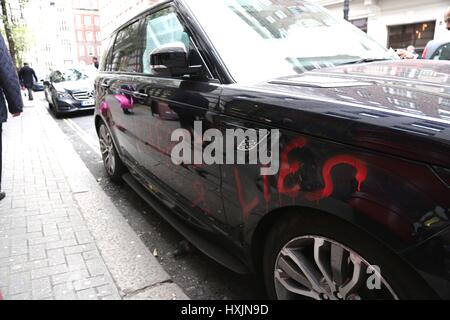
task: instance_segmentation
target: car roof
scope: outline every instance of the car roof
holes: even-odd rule
[[[428,42],[427,46],[440,46],[445,44],[450,43],[450,39],[446,39],[448,40],[432,40]]]

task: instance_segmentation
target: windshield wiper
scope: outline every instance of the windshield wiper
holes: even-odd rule
[[[393,59],[385,58],[364,58],[362,59],[361,59],[340,64],[341,66],[344,65],[351,65],[356,64],[369,63],[373,62],[386,61],[391,60]]]

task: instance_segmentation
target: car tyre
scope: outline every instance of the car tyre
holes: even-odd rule
[[[393,253],[382,245],[354,226],[337,218],[331,217],[318,212],[302,214],[289,214],[272,228],[265,243],[263,262],[264,274],[264,280],[269,298],[275,300],[401,300],[435,299],[436,296],[420,277]],[[369,284],[376,286],[369,289]]]
[[[51,103],[49,102],[50,109],[51,109],[56,119],[62,119],[64,115],[62,115],[64,114],[58,111],[58,106],[57,102],[53,101],[53,103]]]
[[[100,147],[102,155],[104,166],[108,175],[113,182],[120,183],[122,182],[122,177],[127,171],[126,167],[120,158],[116,148],[111,134],[109,130],[105,124],[101,123],[98,130],[99,136]]]

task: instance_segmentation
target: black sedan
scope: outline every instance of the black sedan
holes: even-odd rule
[[[57,118],[58,117],[78,111],[89,110],[94,110],[95,106],[94,91],[94,79],[79,69],[71,68],[64,70],[55,70],[50,74],[49,81],[45,81],[45,95],[51,109]]]
[[[106,170],[113,181],[124,180],[174,227],[207,255],[238,273],[256,272],[261,275],[270,298],[333,300],[450,298],[450,63],[418,60],[403,61],[350,24],[337,19],[318,6],[304,0],[236,1],[175,0],[162,2],[126,23],[113,34],[96,83],[97,106],[95,120]]]
[[[33,83],[32,91],[33,90],[35,92],[40,92],[45,91],[45,87],[44,82],[45,82],[44,80],[40,80],[38,81]]]

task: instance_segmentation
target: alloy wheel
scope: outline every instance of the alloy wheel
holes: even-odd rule
[[[357,253],[337,242],[319,236],[307,236],[294,239],[284,246],[276,260],[274,275],[275,287],[278,300],[297,300],[301,299],[324,300],[398,300],[398,297],[382,275],[382,271],[371,265]]]
[[[100,148],[105,167],[109,175],[113,176],[115,172],[116,158],[113,141],[111,136],[105,125],[102,125],[100,129]]]

